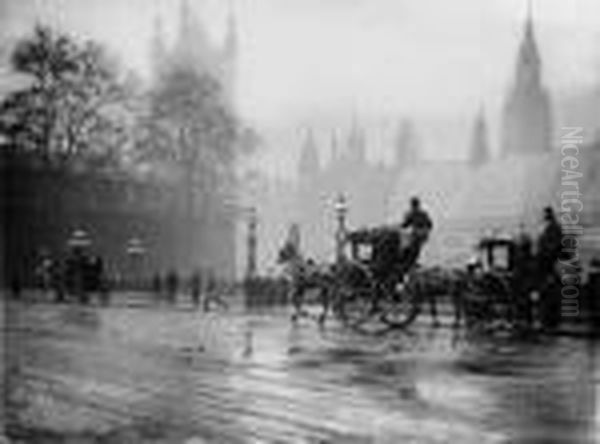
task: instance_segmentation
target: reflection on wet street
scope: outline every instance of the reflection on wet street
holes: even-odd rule
[[[322,330],[309,320],[293,327],[285,310],[256,313],[204,313],[182,309],[102,309],[67,306],[11,306],[8,311],[7,356],[9,389],[7,422],[16,442],[189,443],[205,442],[232,443],[562,443],[593,442],[598,433],[598,418],[594,418],[595,386],[591,344],[581,339],[558,338],[516,339],[471,337],[462,330],[429,327],[428,323],[417,324],[409,330],[371,337],[346,330],[333,322]]]

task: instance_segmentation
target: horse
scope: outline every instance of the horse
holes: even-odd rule
[[[437,327],[441,325],[438,316],[438,309],[437,304],[440,298],[445,297],[449,297],[453,309],[454,327],[459,327],[462,323],[465,317],[465,306],[464,294],[467,289],[468,283],[468,272],[460,268],[452,268],[448,269],[437,266],[435,267],[423,267],[418,264],[407,272],[405,279],[407,288],[415,294],[417,299],[420,303],[427,302],[429,306],[429,311],[433,326]]]
[[[309,318],[310,315],[303,307],[306,298],[306,294],[310,291],[317,291],[319,302],[322,308],[321,314],[316,318],[320,326],[324,325],[326,319],[330,308],[333,292],[334,278],[331,266],[328,265],[316,264],[313,260],[304,258],[293,244],[288,242],[284,246],[279,252],[278,259],[279,264],[285,265],[285,275],[290,284],[290,298],[294,308],[294,312],[291,317],[292,321],[295,322],[301,317]]]

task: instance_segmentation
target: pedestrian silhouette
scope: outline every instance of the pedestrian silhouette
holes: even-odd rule
[[[156,301],[160,301],[162,297],[162,279],[159,272],[154,273],[154,274],[152,278],[152,290]]]
[[[202,285],[201,272],[197,269],[192,275],[190,279],[190,285],[191,297],[194,307],[198,307],[200,302],[201,293]]]
[[[11,294],[14,300],[19,300],[21,299],[22,287],[21,280],[17,274],[12,275],[11,284]]]
[[[165,280],[168,302],[173,305],[176,303],[178,288],[179,290],[179,278],[175,270],[171,269],[168,273]]]

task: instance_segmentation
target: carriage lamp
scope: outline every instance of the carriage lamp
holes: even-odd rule
[[[127,241],[126,252],[131,259],[131,270],[133,282],[133,287],[140,288],[142,285],[142,276],[143,272],[142,267],[142,258],[145,254],[147,250],[142,240],[138,237],[132,237]]]
[[[257,229],[258,221],[257,210],[254,206],[248,209],[248,220],[247,243],[247,255],[246,274],[246,278],[250,279],[255,277],[257,272]]]
[[[335,209],[338,214],[345,214],[347,210],[347,203],[344,195],[340,193],[337,198],[336,202],[335,203]]]
[[[85,230],[81,229],[75,229],[67,241],[67,245],[74,250],[80,250],[90,246],[91,244],[91,240],[89,234]]]
[[[340,193],[335,203],[334,208],[336,213],[338,226],[336,236],[336,258],[338,262],[342,261],[344,258],[345,225],[345,221],[348,209],[347,203],[344,195]]]
[[[128,241],[127,246],[127,253],[132,256],[137,256],[145,254],[146,250],[146,249],[141,239],[136,237],[133,237]]]

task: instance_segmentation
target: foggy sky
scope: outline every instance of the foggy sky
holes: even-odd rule
[[[241,46],[239,97],[243,113],[261,127],[278,127],[304,122],[320,124],[356,114],[367,120],[409,115],[427,122],[450,120],[471,121],[478,108],[484,106],[494,126],[513,73],[517,49],[527,9],[525,0],[232,0],[190,0],[199,16],[205,19],[215,40],[221,39],[228,3],[233,4],[238,18]],[[23,33],[37,16],[77,33],[100,39],[112,47],[131,68],[143,73],[147,71],[149,52],[148,45],[155,15],[160,14],[171,37],[177,25],[178,0],[0,0],[1,25],[5,36]],[[599,55],[595,48],[600,40],[600,3],[596,0],[533,0],[533,9],[537,37],[543,57],[545,79],[553,93],[578,90],[592,83],[600,71]],[[445,151],[453,148],[439,147]]]

